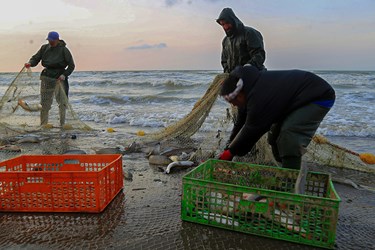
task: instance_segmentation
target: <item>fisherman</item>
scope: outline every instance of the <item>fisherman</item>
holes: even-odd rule
[[[260,70],[265,70],[264,64],[266,56],[263,42],[263,38],[260,32],[251,27],[245,26],[235,14],[231,8],[224,8],[221,12],[216,22],[222,26],[226,35],[222,41],[221,63],[224,71],[224,73],[230,73],[237,66],[242,66],[246,64],[250,64],[256,67]]]
[[[285,168],[300,169],[302,156],[324,117],[333,105],[335,100],[335,91],[325,80],[310,72],[298,70],[272,71],[259,71],[256,67],[249,65],[237,67],[222,84],[220,95],[228,102],[238,107],[239,115],[230,136],[230,143],[220,155],[218,159],[231,161],[234,156],[243,156],[250,151],[259,139],[268,131],[268,141],[271,146],[274,157]]]
[[[41,78],[41,102],[42,108],[40,117],[42,127],[48,124],[48,114],[52,104],[54,94],[59,106],[60,125],[63,126],[65,123],[65,118],[68,94],[69,92],[68,76],[75,70],[75,64],[71,53],[67,47],[65,41],[60,39],[59,34],[54,31],[50,31],[47,36],[48,44],[42,45],[38,52],[30,58],[29,62],[25,63],[25,67],[28,68],[37,66],[40,61],[44,68],[41,73],[40,80]],[[58,83],[62,84],[60,87]]]

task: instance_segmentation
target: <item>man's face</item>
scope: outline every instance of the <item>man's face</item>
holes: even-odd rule
[[[53,47],[57,46],[57,45],[59,41],[60,40],[48,40],[49,43],[51,47]]]
[[[246,97],[242,90],[233,100],[232,100],[228,102],[237,107],[238,107],[242,108],[246,106]]]
[[[223,28],[226,33],[230,32],[233,27],[232,24],[224,20],[219,20],[219,23]]]

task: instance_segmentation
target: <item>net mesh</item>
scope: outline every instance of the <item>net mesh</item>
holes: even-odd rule
[[[91,130],[91,128],[80,120],[70,104],[61,84],[58,80],[46,77],[40,77],[24,67],[18,74],[7,89],[0,102],[0,130],[1,134],[11,136],[19,133],[23,133],[39,131],[45,129],[82,130]],[[48,123],[42,126],[41,123],[43,113],[46,107],[42,107],[41,103],[45,103],[44,99],[50,99],[47,97],[51,97],[52,104],[47,102],[46,106],[51,105],[48,115]],[[45,84],[45,88],[41,90],[41,82]],[[65,123],[61,121],[65,119]],[[52,102],[55,98],[55,103]]]

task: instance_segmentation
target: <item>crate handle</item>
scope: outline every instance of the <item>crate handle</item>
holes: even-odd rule
[[[64,164],[80,164],[79,160],[75,159],[65,159],[64,162]]]

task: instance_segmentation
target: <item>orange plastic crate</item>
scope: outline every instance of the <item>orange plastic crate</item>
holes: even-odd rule
[[[104,210],[114,197],[120,192],[123,187],[122,155],[26,155],[7,160],[0,163],[0,211],[25,212],[81,212],[98,213]]]

